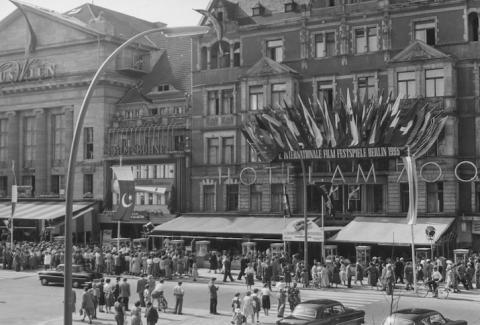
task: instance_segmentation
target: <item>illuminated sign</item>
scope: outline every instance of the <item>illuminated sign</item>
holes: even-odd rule
[[[0,83],[15,83],[27,81],[47,79],[51,79],[55,77],[56,71],[56,65],[48,63],[41,62],[37,59],[32,59],[28,58],[23,61],[11,61],[4,63],[0,64]]]

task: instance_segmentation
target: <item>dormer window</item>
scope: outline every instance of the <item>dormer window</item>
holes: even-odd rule
[[[290,1],[286,3],[285,3],[284,7],[284,11],[287,12],[293,12],[297,9],[297,5],[295,1],[291,0],[293,1]]]
[[[158,93],[159,92],[163,92],[171,90],[170,89],[170,85],[168,84],[161,84],[163,85],[158,85],[156,89]]]
[[[258,16],[263,16],[264,14],[264,7],[259,3],[254,7],[252,9],[252,15],[253,17]]]

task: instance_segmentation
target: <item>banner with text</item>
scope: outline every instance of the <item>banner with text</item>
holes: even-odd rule
[[[317,160],[342,159],[359,159],[364,158],[368,159],[383,158],[395,158],[401,156],[401,149],[398,147],[361,147],[359,148],[339,148],[317,149],[306,150],[290,151],[284,152],[279,155],[278,160],[283,161],[303,160],[302,159],[308,160],[310,159]]]
[[[298,220],[291,221],[285,228],[283,232],[283,241],[294,241],[303,242],[305,237],[305,225],[304,220],[300,220],[296,219]],[[324,242],[324,233],[321,227],[309,220],[307,223],[307,237],[309,242]]]

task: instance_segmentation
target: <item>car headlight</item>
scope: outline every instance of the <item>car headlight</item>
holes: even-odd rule
[[[383,324],[384,325],[394,325],[395,321],[394,317],[392,316],[388,316],[385,320]]]

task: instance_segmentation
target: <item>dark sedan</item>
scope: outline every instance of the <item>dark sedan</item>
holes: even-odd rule
[[[435,310],[419,308],[412,308],[406,309],[399,310],[394,313],[390,316],[384,321],[383,325],[447,325],[468,325],[467,321],[463,320],[450,320],[446,318],[441,314]]]
[[[82,265],[72,265],[72,285],[74,288],[78,288],[88,282],[92,282],[93,280],[102,278],[102,274],[95,272],[90,271],[85,269]],[[37,272],[42,285],[47,285],[50,283],[64,284],[64,265],[60,263],[55,270],[49,270]]]
[[[334,325],[338,324],[347,325],[359,325],[364,323],[365,312],[361,310],[356,310],[345,307],[338,301],[326,299],[319,299],[315,300],[311,300],[303,302],[296,306],[291,315],[276,322],[279,325]]]

